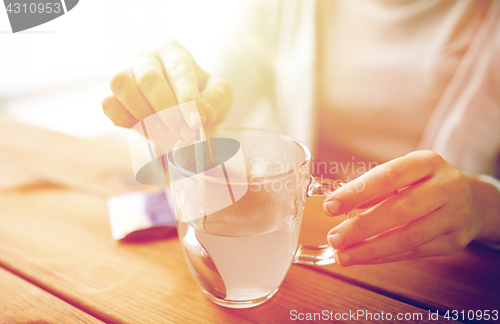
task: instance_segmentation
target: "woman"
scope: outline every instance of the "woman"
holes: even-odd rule
[[[384,1],[303,1],[271,2],[245,10],[242,24],[248,23],[247,28],[233,28],[238,36],[231,49],[226,47],[219,57],[227,69],[226,79],[211,76],[198,66],[188,50],[175,41],[170,41],[154,52],[141,53],[129,69],[116,75],[110,85],[114,95],[103,100],[103,111],[117,126],[130,127],[150,115],[179,103],[195,101],[204,127],[212,127],[224,122],[230,125],[252,125],[256,119],[260,127],[273,128],[292,135],[316,149],[319,160],[347,163],[352,159],[385,162],[360,176],[327,198],[324,207],[327,214],[336,216],[358,207],[375,206],[329,231],[328,242],[337,250],[336,258],[339,265],[370,264],[457,253],[473,240],[494,243],[500,242],[500,183],[493,177],[499,170],[500,135],[499,60],[494,54],[500,50],[500,3],[493,1]],[[182,110],[183,122],[165,124],[179,139],[186,140],[192,136],[198,115],[186,104]],[[366,188],[360,192],[354,190],[360,183]]]

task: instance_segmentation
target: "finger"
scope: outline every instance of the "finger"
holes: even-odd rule
[[[202,70],[197,67],[188,51],[181,45],[174,41],[169,42],[159,50],[158,54],[163,64],[166,76],[179,104],[185,120],[192,128],[199,128],[199,120],[201,116],[202,122],[206,121],[207,115],[206,108],[199,93],[201,89],[200,85],[204,86],[205,80],[198,80],[197,72],[202,74]],[[195,100],[196,105],[181,105]],[[205,77],[205,75],[200,75],[201,77]]]
[[[103,111],[108,118],[117,126],[121,127],[130,128],[134,125],[140,121],[134,117],[119,101],[113,94],[102,101],[102,105]]]
[[[346,220],[334,228],[329,233],[329,242],[336,249],[345,248],[363,241],[371,237],[407,223],[422,216],[430,213],[444,205],[448,200],[448,196],[444,187],[436,183],[438,179],[432,180],[432,179],[413,186],[389,198],[382,203],[359,215]]]
[[[423,217],[417,219],[400,227],[384,233],[346,249],[336,251],[336,259],[339,264],[345,266],[349,265],[360,264],[393,255],[404,253],[415,249],[431,241],[446,232],[446,222],[443,218],[439,209]]]
[[[205,89],[202,93],[202,98],[204,102],[207,109],[207,118],[205,124],[206,127],[212,127],[216,125],[222,121],[225,117],[230,109],[233,97],[231,88],[229,84],[225,81],[223,79],[211,77],[208,81]]]
[[[187,49],[175,40],[169,40],[164,43],[159,49],[153,53],[161,60],[163,52],[170,52],[168,51],[177,52],[181,52],[186,55],[190,58],[194,68],[194,71],[198,80],[198,91],[201,92],[206,86],[208,80],[210,75],[206,72],[196,63]]]
[[[393,190],[395,191],[392,191],[383,195],[369,201],[359,206],[358,208],[363,209],[365,209],[373,206],[377,204],[398,193],[398,190]]]
[[[177,101],[165,78],[162,65],[156,56],[148,53],[141,53],[132,64],[132,69],[137,84],[140,91],[155,111],[157,112],[177,105]]]
[[[140,92],[132,75],[132,71],[122,71],[113,77],[110,83],[110,87],[115,96],[120,102],[136,119],[141,120],[155,113],[155,112]]]
[[[453,254],[455,252],[451,245],[450,246],[449,239],[445,236],[441,236],[432,241],[428,243],[413,249],[404,252],[361,263],[366,265],[373,264],[379,264],[386,263],[395,262],[414,259],[426,257],[439,256],[445,256]]]
[[[158,112],[171,108],[177,105],[177,101],[172,91],[165,78],[162,65],[156,56],[148,53],[142,53],[137,58],[132,65],[132,69],[138,88],[144,97],[155,111]],[[153,127],[165,132],[166,127],[173,132],[176,137],[185,141],[189,139],[193,132],[183,117],[180,111],[174,108],[167,114],[158,114],[159,118]]]
[[[325,201],[325,209],[329,215],[339,215],[344,214],[373,199],[398,189],[408,186],[421,180],[431,175],[435,168],[437,163],[442,159],[436,153],[429,151],[418,151],[377,166],[358,178],[346,184],[339,189],[333,192]]]

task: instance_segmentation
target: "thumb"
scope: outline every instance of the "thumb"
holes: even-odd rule
[[[229,84],[224,80],[220,78],[210,77],[204,90],[201,94],[203,103],[205,104],[205,109],[207,117],[204,124],[207,129],[215,126],[221,122],[226,116],[231,106],[233,98],[232,90]]]

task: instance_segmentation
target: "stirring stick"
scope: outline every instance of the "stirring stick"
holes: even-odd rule
[[[205,165],[204,164],[204,154],[203,150],[204,146],[203,144],[204,140],[206,140],[208,145],[209,152],[211,160],[212,168],[216,167],[215,166],[214,162],[212,149],[211,146],[210,139],[204,135],[203,127],[202,127],[197,130],[198,131],[195,136],[195,145],[196,165],[197,173],[200,174],[204,174]],[[203,98],[203,96],[201,92],[199,97]]]
[[[197,174],[199,174],[204,175],[205,167],[204,162],[203,141],[203,129],[201,128],[197,130],[194,131],[196,132],[194,141],[195,157],[196,168]]]
[[[197,131],[196,129],[194,145],[195,149],[195,159],[197,174],[201,174],[204,175],[205,168],[205,164],[204,155],[207,152],[204,152],[204,140],[208,141],[207,142],[208,148],[210,156],[212,167],[213,168],[215,167],[212,149],[209,137],[206,137],[202,126]],[[206,230],[205,225],[208,216],[205,211],[201,210],[199,211],[203,213],[203,229]],[[198,186],[206,187],[202,178]],[[202,189],[204,192],[204,188],[199,188]],[[201,98],[202,96],[201,92],[200,94]]]
[[[204,152],[204,134],[203,129],[199,128],[201,129],[196,130],[196,133],[194,141],[195,155],[196,170],[198,174],[204,174],[205,168],[205,162],[204,158],[207,153],[211,156],[210,157],[212,168],[215,167],[214,159],[213,157],[213,153],[209,137],[206,137],[206,140],[209,152]]]
[[[213,155],[212,147],[211,146],[210,139],[211,138],[207,137],[207,140],[209,152],[211,160],[212,168],[216,167],[215,166]]]

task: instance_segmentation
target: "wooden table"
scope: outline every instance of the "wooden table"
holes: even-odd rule
[[[106,200],[111,195],[143,189],[133,178],[127,149],[109,141],[79,139],[0,118],[0,323],[282,323],[294,322],[294,315],[328,311],[342,315],[362,311],[374,314],[391,313],[395,323],[397,314],[423,313],[423,322],[453,322],[441,316],[436,320],[429,320],[429,311],[443,315],[449,310],[468,311],[500,309],[500,252],[472,246],[453,256],[417,260],[374,266],[356,266],[344,268],[334,265],[323,267],[292,266],[276,296],[259,307],[243,310],[231,310],[215,305],[203,296],[187,268],[176,236],[153,241],[129,243],[115,242],[111,237]],[[321,198],[308,199],[300,242],[313,244],[324,243],[327,230],[340,220],[326,217],[321,210]],[[354,322],[345,316],[341,322]],[[367,322],[366,317],[359,317],[360,322]],[[316,322],[329,322],[316,318]]]

